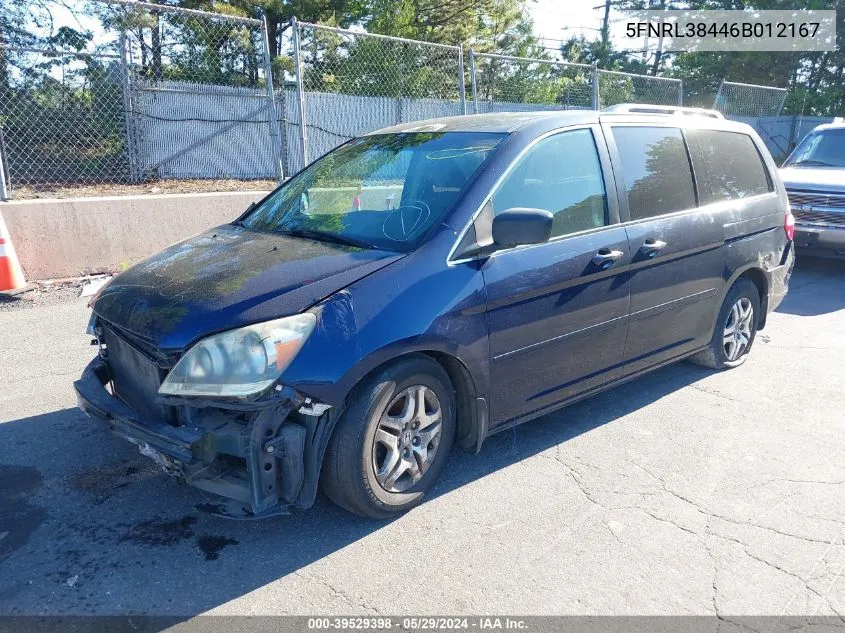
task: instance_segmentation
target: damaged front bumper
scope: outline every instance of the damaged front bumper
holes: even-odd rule
[[[306,398],[293,389],[281,387],[265,398],[254,402],[161,398],[162,403],[179,409],[179,425],[146,417],[110,393],[111,372],[106,360],[98,356],[87,366],[80,379],[74,382],[79,407],[90,417],[106,424],[118,435],[138,445],[141,452],[155,461],[168,472],[196,487],[235,500],[239,513],[230,504],[224,513],[236,516],[260,516],[276,514],[290,506],[307,507],[313,504],[331,411],[308,405]]]

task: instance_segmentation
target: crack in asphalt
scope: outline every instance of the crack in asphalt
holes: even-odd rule
[[[695,501],[669,488],[663,479],[635,461],[630,460],[631,463],[641,469],[660,483],[664,491],[678,499],[690,505],[697,511],[706,516],[716,518],[733,524],[753,527],[781,535],[809,542],[831,545],[832,541],[830,540],[819,539],[799,534],[783,531],[773,527],[764,525],[746,520],[741,520],[726,516],[715,512]]]
[[[720,392],[695,384],[688,385],[697,391],[702,393],[733,402],[742,404],[747,403],[747,400],[743,400],[738,398],[732,397]]]
[[[804,483],[826,485],[841,485],[845,484],[845,480],[838,480],[834,481],[822,480],[800,479],[779,478],[775,478],[747,487],[746,490],[762,487],[770,484],[776,482]]]
[[[333,593],[337,597],[341,599],[351,606],[361,608],[366,611],[375,613],[377,615],[383,615],[377,608],[368,605],[358,597],[352,596],[334,586],[324,579],[317,576],[306,573],[301,570],[295,570],[292,574],[307,582],[313,582],[323,586]]]
[[[805,578],[800,575],[749,551],[749,545],[737,538],[724,535],[708,530],[708,535],[735,543],[741,547],[744,554],[752,559],[762,563],[782,573],[799,580],[804,588],[818,597],[829,607],[829,609],[841,619],[843,619],[843,615],[833,606],[828,598],[808,583],[814,578],[811,577]]]
[[[740,539],[715,532],[711,527],[712,520],[717,519],[736,525],[748,526],[808,542],[829,545],[828,550],[834,545],[839,535],[828,541],[784,531],[751,521],[736,519],[713,511],[701,504],[669,488],[663,478],[629,457],[629,462],[641,470],[658,483],[664,492],[682,501],[707,518],[703,533],[680,524],[674,520],[639,506],[614,506],[599,501],[594,492],[589,489],[581,471],[576,468],[560,454],[560,447],[552,454],[539,454],[560,464],[584,497],[592,504],[606,511],[637,510],[657,521],[668,524],[679,530],[691,535],[701,543],[713,564],[712,589],[712,610],[719,620],[736,625],[751,631],[756,630],[744,623],[735,621],[722,615],[720,611],[718,579],[719,571],[719,561],[706,538],[713,537],[738,544],[746,556],[792,578],[798,580],[803,588],[820,599],[819,609],[823,604],[844,623],[845,615],[834,606],[827,595],[835,582],[845,571],[845,565],[833,578],[827,591],[823,593],[808,583],[813,580],[812,571],[806,578],[749,550],[750,545]],[[845,481],[775,478],[747,488],[754,488],[781,481],[787,482],[829,485],[842,485]],[[626,545],[603,517],[597,517],[618,543]],[[628,493],[604,490],[610,494],[653,496],[654,492]],[[573,459],[578,465],[598,471],[605,471],[601,467]],[[842,521],[818,517],[826,521],[831,521],[845,525]],[[627,478],[631,478],[626,473],[614,473]]]

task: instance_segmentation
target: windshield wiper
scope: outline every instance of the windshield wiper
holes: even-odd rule
[[[814,166],[826,166],[835,167],[836,165],[824,161],[813,159],[804,159],[793,162],[789,166],[807,165]]]
[[[372,245],[362,241],[340,235],[313,230],[305,229],[291,229],[280,232],[282,235],[286,235],[311,239],[319,241],[367,249],[374,249]]]
[[[246,225],[244,221],[247,216],[254,210],[257,205],[256,201],[253,201],[241,215],[235,220],[231,224],[235,226],[246,227]]]

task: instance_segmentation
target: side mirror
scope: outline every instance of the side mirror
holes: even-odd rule
[[[492,238],[496,246],[500,248],[509,248],[521,245],[536,244],[547,242],[551,235],[553,219],[553,213],[543,209],[514,207],[506,210],[494,216],[492,223]]]

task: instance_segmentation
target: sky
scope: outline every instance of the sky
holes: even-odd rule
[[[559,40],[567,40],[570,36],[583,34],[589,39],[597,38],[603,16],[603,0],[532,0],[528,5],[534,24],[535,34],[542,39],[545,46],[557,50],[559,46]],[[618,20],[622,17],[617,11],[611,10],[611,40],[619,48],[629,45],[623,34],[624,28]]]

